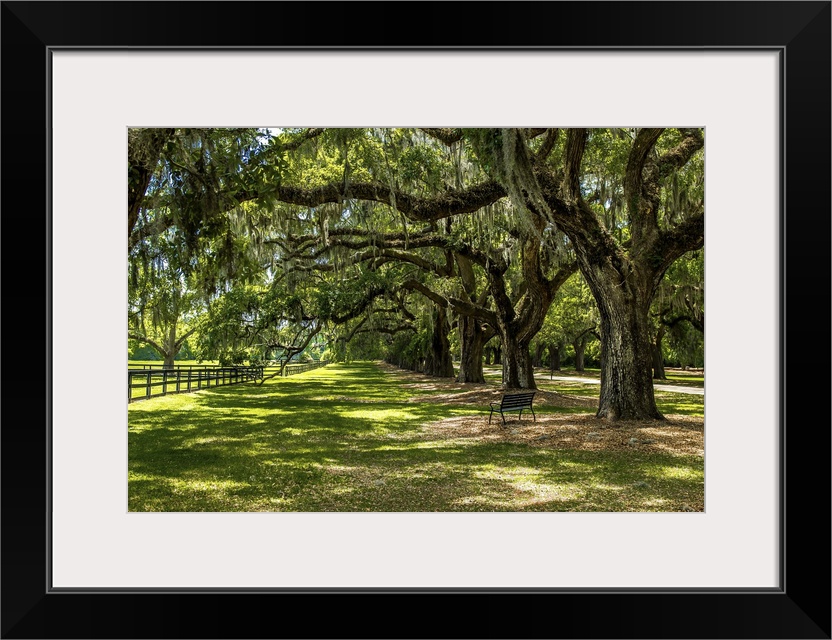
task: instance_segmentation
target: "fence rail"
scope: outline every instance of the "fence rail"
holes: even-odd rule
[[[168,370],[157,365],[131,365],[128,369],[128,402],[136,401],[176,393],[184,393],[202,389],[260,380],[281,370],[279,366],[246,366],[222,367],[207,365],[176,365]],[[317,361],[308,363],[288,364],[283,368],[283,377],[302,373],[327,365],[328,361]]]
[[[180,366],[173,369],[154,368],[145,368],[139,364],[139,368],[128,369],[128,402],[171,394],[195,391],[205,388],[243,383],[262,379],[264,368],[260,366],[238,367]]]
[[[287,364],[284,369],[283,377],[302,373],[319,368],[327,365],[329,361],[321,360],[306,363],[292,364]]]
[[[170,371],[175,370],[211,370],[223,368],[248,368],[248,366],[240,365],[235,365],[231,367],[223,367],[217,364],[210,364],[188,365],[175,364],[168,368],[157,362],[150,363],[138,363],[134,364],[128,363],[128,370],[132,371],[141,370],[145,371],[150,370],[166,370]]]

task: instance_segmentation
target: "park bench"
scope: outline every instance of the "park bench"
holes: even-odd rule
[[[503,421],[503,426],[506,423],[504,413],[518,411],[518,420],[521,418],[523,409],[529,409],[532,413],[535,422],[536,417],[532,408],[532,401],[536,391],[531,392],[504,394],[499,403],[494,402],[490,403],[491,411],[489,417],[489,425],[494,412],[499,412]]]

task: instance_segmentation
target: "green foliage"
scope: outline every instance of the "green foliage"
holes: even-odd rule
[[[561,344],[568,345],[580,337],[597,330],[600,321],[598,311],[594,299],[584,278],[580,273],[575,273],[559,288],[554,301],[547,314],[545,323],[536,339],[546,344]]]
[[[663,342],[663,354],[665,362],[677,367],[687,367],[701,368],[705,367],[704,350],[704,335],[685,322],[672,328]]]
[[[666,332],[662,344],[663,361],[673,366],[687,366],[700,367],[704,366],[704,256],[702,250],[687,254],[678,260],[668,269],[655,297],[651,309],[655,331],[659,330],[660,324]]]
[[[324,336],[333,359],[386,358],[419,366],[430,346],[433,300],[402,283],[415,281],[447,300],[458,299],[493,312],[495,291],[502,291],[518,311],[529,283],[521,264],[534,238],[543,275],[549,276],[574,253],[571,242],[550,219],[551,210],[537,177],[544,166],[556,179],[564,173],[567,132],[561,130],[545,157],[533,157],[556,138],[517,129],[469,129],[444,131],[455,142],[445,143],[426,130],[402,128],[259,129],[255,128],[181,129],[176,129],[154,160],[155,130],[130,130],[130,157],[139,163],[128,167],[128,185],[139,185],[139,165],[156,166],[131,234],[129,315],[131,330],[159,344],[193,330],[191,355],[231,362],[310,352],[312,341]],[[626,256],[632,214],[624,200],[624,174],[637,129],[589,129],[580,169],[580,189],[586,203]],[[587,338],[586,361],[596,361],[600,346],[588,331],[598,323],[595,302],[581,278],[572,278],[560,291],[536,340],[547,345],[568,345]],[[658,219],[662,228],[671,228],[703,207],[704,154],[699,150],[690,161],[660,177]],[[704,317],[703,260],[686,257],[672,265],[656,297],[672,311],[653,305],[654,321],[692,307],[698,321]],[[493,179],[508,196],[468,213],[445,218],[410,216],[409,203],[454,203],[472,186],[490,184]],[[704,350],[681,326],[668,331],[664,345],[669,360],[700,362]],[[650,153],[654,161],[685,139],[681,131],[668,128]],[[295,204],[292,195],[316,189],[338,194],[319,204]],[[397,196],[354,195],[358,184],[394,192]],[[445,239],[446,246],[425,246],[413,240],[431,235]],[[464,254],[472,261],[465,279],[454,261]],[[450,322],[458,320],[460,310],[450,305]],[[452,331],[452,347],[458,356],[461,345]]]
[[[431,328],[425,323],[415,332],[409,332],[396,335],[384,354],[384,359],[388,362],[395,364],[400,367],[412,370],[422,370],[431,342]]]
[[[131,345],[132,345],[128,351],[128,360],[147,361],[163,361],[163,356],[157,352],[154,348],[148,345],[144,345],[136,341],[130,341]]]

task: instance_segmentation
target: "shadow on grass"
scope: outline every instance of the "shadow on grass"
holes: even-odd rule
[[[430,437],[420,427],[448,417],[476,414],[487,418],[483,407],[408,402],[413,391],[371,363],[336,365],[264,384],[224,387],[129,405],[129,510],[134,511],[277,511],[331,512],[532,511],[671,511],[702,503],[702,461],[669,456],[644,456],[636,452],[604,452],[543,450],[517,444],[466,442]]]

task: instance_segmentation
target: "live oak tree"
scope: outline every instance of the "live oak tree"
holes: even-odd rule
[[[154,243],[130,254],[128,286],[128,339],[151,346],[163,360],[165,368],[172,368],[176,357],[189,337],[196,331],[195,321],[200,309],[200,297],[194,290],[191,270],[178,243],[165,236],[159,236]]]
[[[685,253],[701,248],[704,242],[704,198],[692,197],[679,204],[664,196],[680,173],[701,189],[703,133],[700,129],[674,129],[602,130],[568,129],[559,159],[529,148],[527,132],[519,130],[493,130],[480,145],[494,166],[494,173],[516,199],[525,203],[528,211],[557,225],[571,240],[580,268],[597,302],[601,323],[601,389],[598,416],[610,419],[662,418],[655,404],[651,376],[650,305],[667,268]]]
[[[276,180],[282,167],[281,150],[268,145],[269,134],[259,129],[129,129],[128,135],[128,259],[130,278],[129,338],[151,345],[164,357],[166,367],[173,366],[173,359],[186,340],[206,322],[196,322],[196,309],[204,309],[232,286],[244,285],[256,281],[266,267],[263,257],[254,253],[252,239],[243,232],[247,209],[254,210],[253,205],[239,202],[231,195],[246,186],[260,185]],[[209,353],[208,357],[229,361],[234,358],[224,346],[220,351]],[[211,342],[210,336],[203,336],[201,342]],[[189,320],[186,328],[182,324],[185,317]]]

